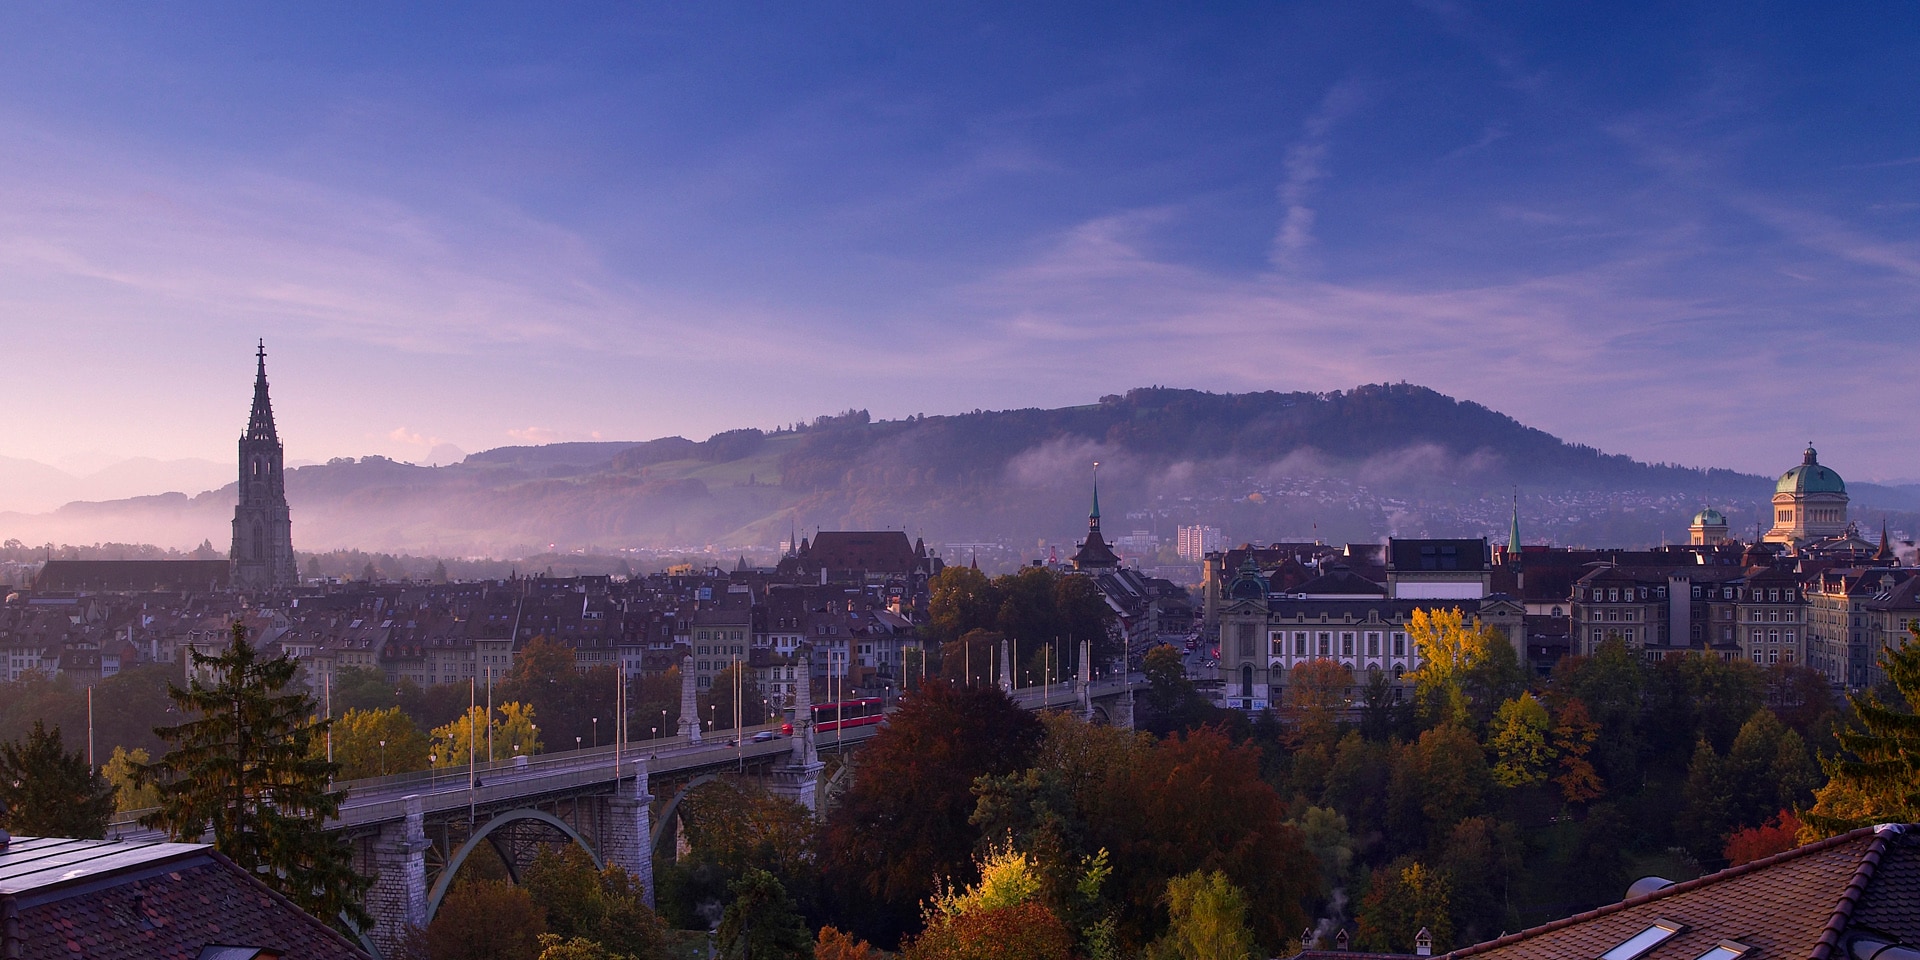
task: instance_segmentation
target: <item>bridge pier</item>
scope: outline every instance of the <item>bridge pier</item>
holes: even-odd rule
[[[613,797],[607,799],[607,825],[600,841],[602,860],[609,865],[617,865],[640,880],[645,901],[650,907],[655,905],[654,877],[652,859],[652,832],[650,806],[655,799],[650,793],[648,762],[644,758],[634,760],[635,775],[631,781],[620,780]]]
[[[373,883],[366,896],[365,907],[374,920],[371,938],[384,955],[394,955],[410,928],[423,927],[427,921],[427,885],[424,852],[430,847],[424,829],[422,801],[418,794],[403,797],[405,814],[402,818],[382,825],[374,848]]]

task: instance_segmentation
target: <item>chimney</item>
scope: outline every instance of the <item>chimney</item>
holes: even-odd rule
[[[1415,936],[1415,952],[1417,956],[1431,956],[1433,947],[1433,940],[1429,929],[1423,926]]]

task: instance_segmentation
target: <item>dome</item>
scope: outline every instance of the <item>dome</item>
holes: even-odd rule
[[[1709,507],[1695,515],[1692,521],[1693,526],[1707,527],[1716,526],[1726,526],[1728,522],[1724,516],[1718,511]]]
[[[1836,472],[1818,463],[1815,449],[1810,445],[1805,451],[1802,464],[1791,469],[1782,475],[1776,486],[1776,494],[1846,493],[1844,482]]]

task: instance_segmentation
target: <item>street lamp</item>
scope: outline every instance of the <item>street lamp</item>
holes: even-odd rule
[[[593,738],[593,744],[596,749],[597,747],[597,726],[598,720],[597,716],[592,718]]]
[[[576,752],[580,749],[582,743],[583,737],[580,736],[576,736]]]
[[[663,708],[661,712],[662,716],[662,719],[659,727],[655,728],[656,737],[658,736],[657,731],[660,729],[668,729],[667,718],[668,710]]]
[[[429,753],[430,769],[430,791],[432,790],[437,780],[437,754]]]
[[[383,776],[387,775],[386,752],[386,748],[387,742],[384,738],[378,741],[381,750],[382,762],[381,767]]]

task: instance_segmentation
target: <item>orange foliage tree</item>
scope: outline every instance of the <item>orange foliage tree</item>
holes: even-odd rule
[[[1724,850],[1729,866],[1736,866],[1793,849],[1799,844],[1797,837],[1803,828],[1802,821],[1791,811],[1783,810],[1763,825],[1738,830],[1728,836]]]

